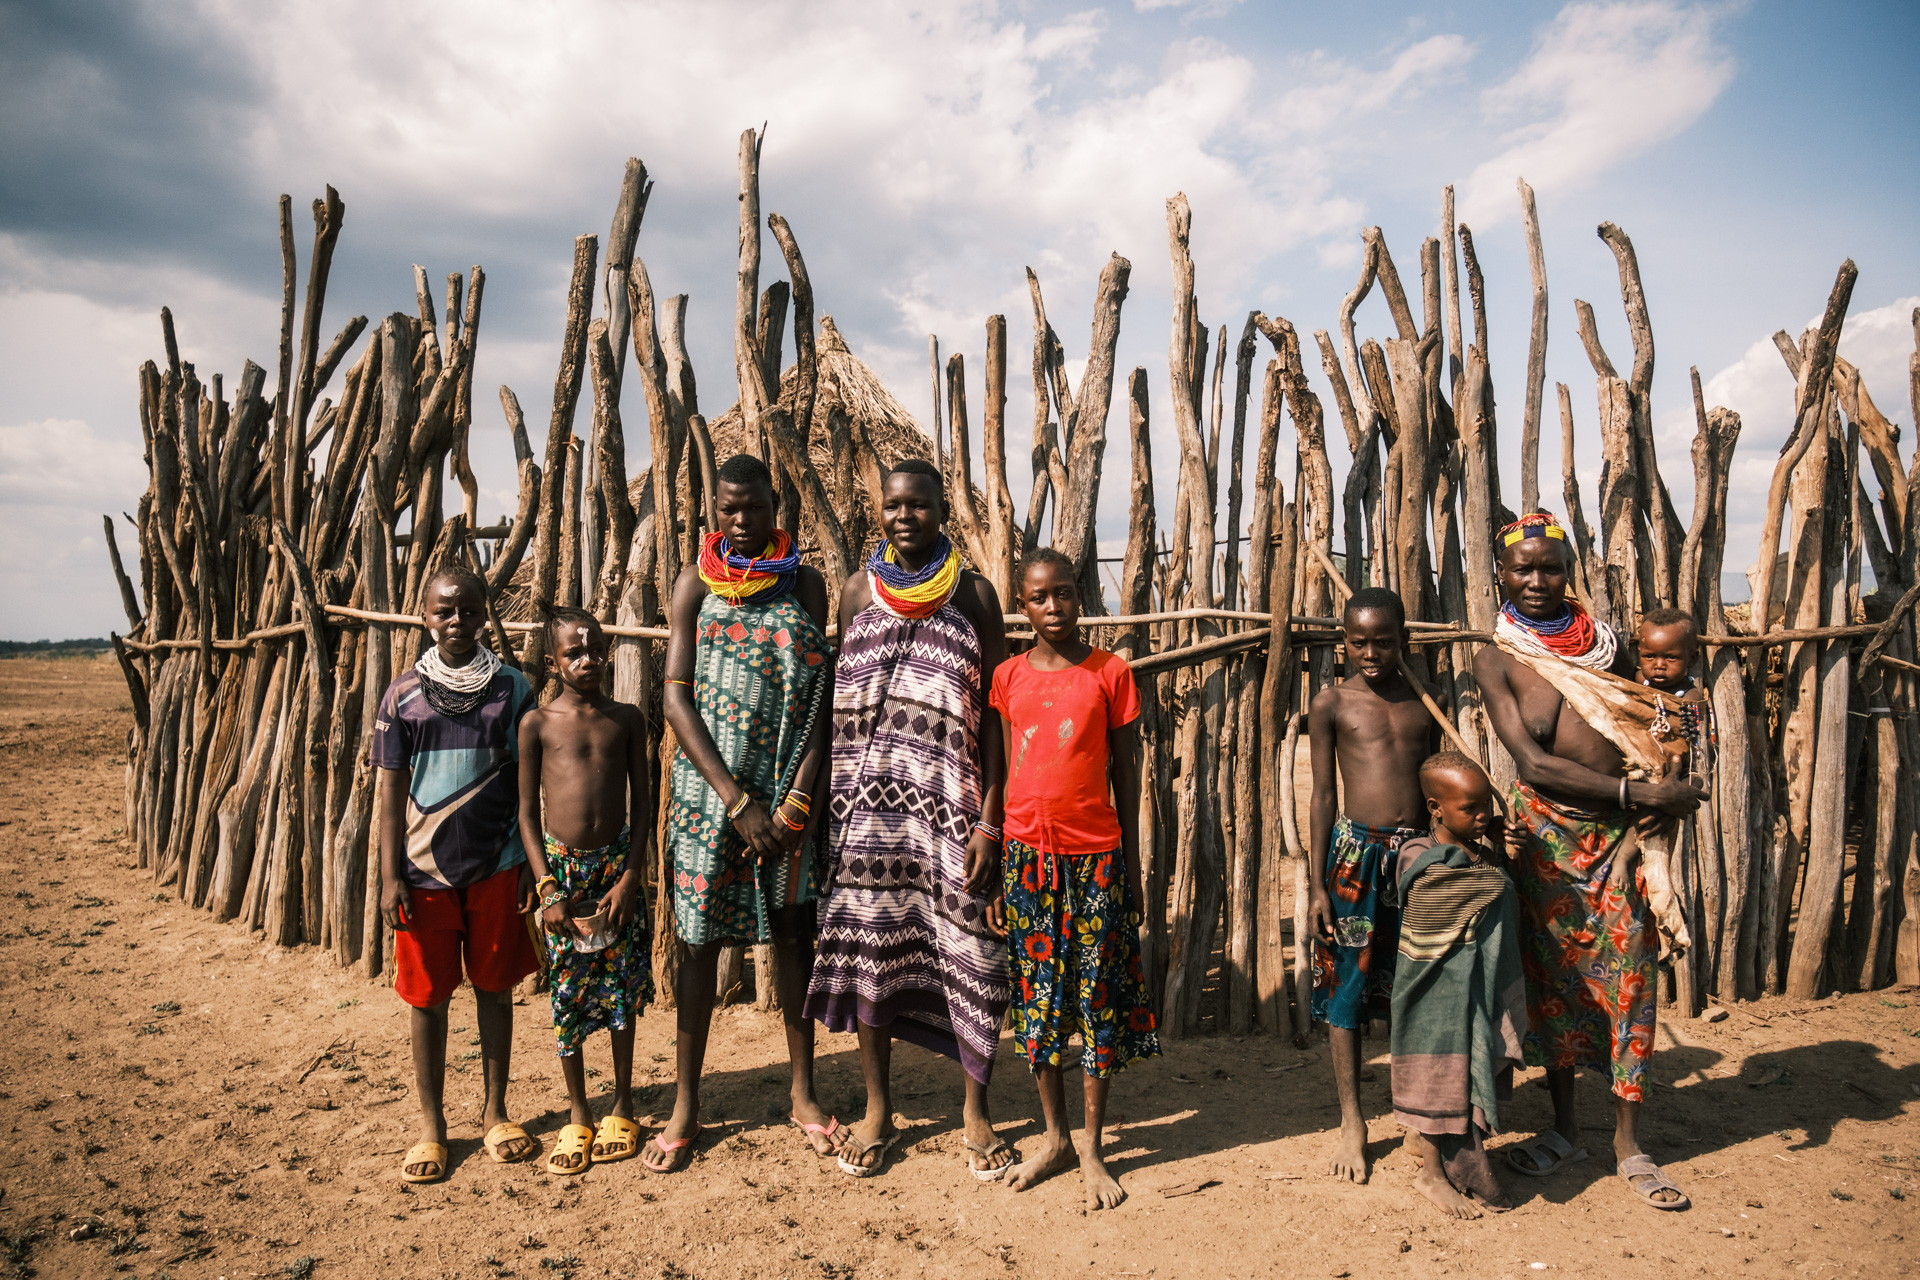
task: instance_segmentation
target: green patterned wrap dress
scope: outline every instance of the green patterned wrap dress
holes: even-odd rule
[[[709,593],[699,613],[693,686],[694,704],[728,770],[746,792],[771,812],[791,787],[819,714],[831,667],[831,647],[792,592],[763,601],[751,599],[736,605]],[[768,942],[770,909],[816,901],[820,882],[815,841],[807,841],[783,857],[762,862],[735,832],[719,796],[681,751],[672,762],[667,827],[672,856],[674,921],[686,944]],[[817,814],[826,801],[824,769],[811,799]]]

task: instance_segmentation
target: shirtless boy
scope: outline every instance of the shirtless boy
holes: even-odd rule
[[[548,1172],[565,1176],[583,1173],[592,1164],[628,1159],[640,1149],[630,1094],[635,1025],[652,994],[650,950],[640,859],[645,840],[632,840],[631,819],[647,807],[646,729],[638,708],[610,699],[600,687],[610,668],[602,625],[586,611],[565,607],[550,611],[547,659],[562,688],[546,707],[528,712],[520,727],[520,833],[535,875],[548,954],[553,1026],[572,1111],[547,1162]],[[604,1028],[610,1031],[615,1082],[610,1111],[595,1131],[586,1093],[581,1047],[587,1034]],[[591,951],[578,949],[576,942],[603,943]]]
[[[1400,662],[1406,639],[1404,608],[1397,594],[1371,587],[1354,593],[1344,609],[1343,628],[1348,666],[1357,673],[1317,695],[1309,712],[1313,773],[1309,859],[1309,918],[1313,936],[1313,1017],[1327,1022],[1343,1125],[1329,1173],[1360,1183],[1367,1182],[1366,1127],[1359,1104],[1360,1036],[1371,1007],[1383,1010],[1390,996],[1399,914],[1389,903],[1394,853],[1401,843],[1427,829],[1426,808],[1419,781],[1419,765],[1435,750],[1435,728],[1415,688],[1402,674]],[[1345,803],[1336,784],[1336,760]]]

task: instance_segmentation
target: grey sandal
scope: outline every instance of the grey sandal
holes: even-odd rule
[[[1682,1190],[1669,1179],[1651,1157],[1641,1154],[1620,1161],[1617,1166],[1619,1175],[1628,1182],[1630,1189],[1643,1201],[1656,1209],[1670,1211],[1681,1210],[1690,1207],[1690,1200]],[[1661,1201],[1653,1198],[1660,1191],[1672,1191],[1678,1198],[1672,1201]]]
[[[1516,1172],[1529,1177],[1546,1177],[1567,1165],[1587,1160],[1589,1154],[1584,1147],[1575,1149],[1557,1130],[1549,1129],[1527,1142],[1508,1148],[1506,1155],[1509,1166]],[[1531,1161],[1531,1165],[1520,1163],[1521,1154]]]

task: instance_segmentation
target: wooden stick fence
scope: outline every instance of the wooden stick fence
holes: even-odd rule
[[[149,482],[133,524],[138,585],[106,520],[108,552],[129,623],[114,645],[133,700],[125,805],[139,861],[183,900],[283,945],[316,944],[370,976],[391,967],[370,840],[378,779],[367,754],[380,693],[419,654],[421,585],[443,564],[466,563],[485,578],[495,650],[541,682],[545,637],[532,620],[540,602],[589,607],[615,639],[614,695],[647,711],[657,783],[676,748],[656,701],[666,599],[714,518],[715,463],[742,449],[769,459],[780,481],[782,516],[836,592],[875,536],[880,477],[901,456],[932,455],[948,477],[955,537],[1008,603],[1020,555],[1049,542],[1077,564],[1094,636],[1131,662],[1143,691],[1146,962],[1171,1037],[1204,1029],[1306,1035],[1304,710],[1339,671],[1338,603],[1363,584],[1395,590],[1414,619],[1409,669],[1442,690],[1447,734],[1507,782],[1514,768],[1489,726],[1470,665],[1498,610],[1492,529],[1505,520],[1482,279],[1470,229],[1454,223],[1451,187],[1410,295],[1379,228],[1365,231],[1359,280],[1314,342],[1348,452],[1347,480],[1336,491],[1321,403],[1304,378],[1301,332],[1289,320],[1250,312],[1236,342],[1201,321],[1186,197],[1166,204],[1174,300],[1167,371],[1178,479],[1170,508],[1155,502],[1147,370],[1117,380],[1115,354],[1132,265],[1115,253],[1099,274],[1083,373],[1075,386],[1032,270],[1033,489],[1021,505],[1006,481],[1006,319],[987,319],[977,464],[963,353],[929,345],[934,396],[929,438],[852,355],[815,298],[792,226],[767,214],[788,277],[761,290],[760,134],[740,138],[741,228],[733,336],[739,403],[709,424],[684,346],[685,297],[657,302],[637,246],[651,185],[640,161],[628,161],[602,263],[596,235],[578,237],[546,437],[535,442],[514,392],[500,388],[520,481],[513,517],[481,526],[468,445],[485,273],[449,274],[440,301],[417,266],[413,311],[352,319],[322,348],[322,305],[346,206],[331,188],[316,202],[306,288],[299,290],[291,200],[280,200],[284,298],[274,388],[250,361],[231,390],[180,359],[171,313],[160,313],[165,359],[138,371]],[[1580,598],[1617,628],[1660,603],[1693,613],[1717,725],[1710,789],[1677,881],[1697,945],[1673,966],[1669,997],[1690,1012],[1707,1000],[1920,982],[1920,809],[1900,761],[1918,759],[1916,610],[1920,610],[1920,451],[1903,467],[1898,433],[1837,347],[1856,272],[1844,263],[1819,325],[1775,340],[1795,381],[1794,428],[1769,484],[1752,607],[1723,602],[1727,498],[1739,415],[1705,405],[1694,373],[1693,519],[1683,528],[1659,468],[1652,432],[1653,333],[1631,240],[1604,222],[1634,351],[1624,378],[1600,344],[1590,305],[1576,299],[1577,330],[1595,374],[1602,468],[1591,525],[1573,464],[1572,392],[1560,383],[1562,485]],[[1519,184],[1534,301],[1520,446],[1522,507],[1538,502],[1549,292],[1533,197]],[[1125,401],[1129,527],[1114,593],[1103,592],[1095,526],[1114,400]],[[619,394],[630,346],[645,401],[651,465],[630,482]],[[642,818],[653,825],[656,954],[663,978],[676,968],[657,787]],[[1362,337],[1360,308],[1378,287],[1384,338]],[[771,953],[755,949],[756,1000],[772,1007]],[[744,990],[744,955],[721,964],[721,995]],[[1292,496],[1283,485],[1282,414],[1293,423]],[[1908,393],[1920,416],[1920,311]],[[1252,497],[1242,473],[1252,418]]]

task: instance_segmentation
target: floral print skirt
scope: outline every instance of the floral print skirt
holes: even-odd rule
[[[1005,901],[1014,986],[1011,1021],[1016,1046],[1033,1067],[1061,1066],[1068,1040],[1076,1031],[1082,1040],[1081,1064],[1087,1076],[1107,1077],[1135,1062],[1160,1055],[1157,1021],[1146,987],[1136,936],[1138,920],[1123,854],[1119,849],[1090,855],[1054,856],[1008,837],[1004,857]]]
[[[545,929],[553,1024],[560,1057],[577,1054],[587,1034],[603,1029],[623,1030],[635,1025],[654,993],[650,964],[650,941],[645,893],[637,893],[627,925],[609,946],[598,952],[576,951],[573,937]],[[625,830],[613,844],[595,849],[575,849],[547,835],[543,843],[549,873],[557,879],[563,892],[591,904],[609,894],[625,868],[629,854],[631,833]]]
[[[1627,809],[1587,810],[1553,803],[1516,780],[1509,809],[1527,827],[1527,840],[1516,866],[1524,935],[1522,952],[1530,1028],[1525,1038],[1526,1063],[1551,1069],[1582,1068],[1610,1073],[1612,1093],[1630,1102],[1643,1100],[1655,1029],[1658,985],[1657,950],[1639,868],[1630,879],[1617,874],[1616,851],[1637,814]]]

